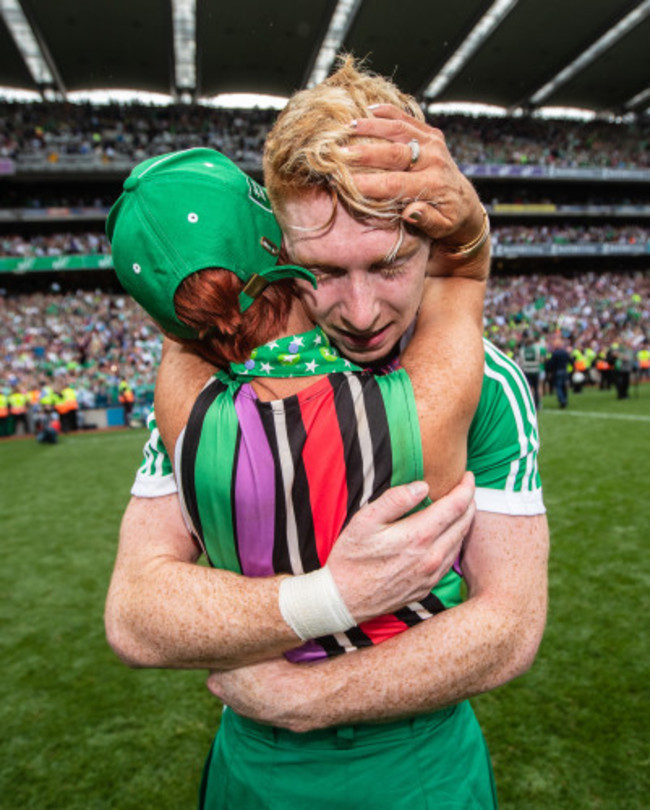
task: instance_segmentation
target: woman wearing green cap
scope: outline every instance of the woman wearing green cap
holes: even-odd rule
[[[451,568],[432,591],[414,580],[409,592],[402,571],[398,601],[390,587],[369,606],[336,581],[336,566],[327,562],[337,537],[358,509],[390,487],[423,479],[434,481],[438,468],[459,479],[465,466],[465,437],[480,390],[482,282],[464,279],[430,279],[415,336],[402,359],[403,368],[374,377],[340,356],[323,332],[312,323],[295,291],[294,276],[313,282],[311,274],[297,266],[275,264],[281,237],[263,190],[218,153],[199,149],[153,159],[137,167],[110,215],[108,226],[116,269],[123,284],[169,334],[223,369],[200,390],[193,373],[177,384],[167,402],[166,440],[175,451],[176,471],[187,525],[213,566],[239,574],[238,580],[261,578],[277,592],[277,608],[285,623],[284,630],[264,643],[240,644],[232,663],[261,659],[283,652],[291,662],[313,661],[381,642],[460,601],[461,570]],[[304,746],[306,736],[284,732],[280,748],[266,730],[228,710],[205,772],[202,801],[205,807],[261,807],[259,769],[275,760],[277,776],[272,791],[281,791],[280,807],[299,800],[309,785],[298,785],[295,767],[277,768],[279,750]],[[477,724],[473,723],[474,782],[469,778],[469,791],[491,792],[490,766]],[[416,236],[402,229],[387,271],[406,272],[423,247]],[[464,514],[455,529],[460,537],[471,521],[471,480],[465,480],[456,497]],[[336,750],[345,729],[341,726],[314,743]],[[433,344],[446,371],[438,376],[429,354]],[[411,487],[412,507],[427,494],[423,485]],[[375,767],[384,768],[381,740],[371,739],[377,750]],[[454,393],[446,389],[443,408],[437,387],[453,381]],[[246,759],[243,740],[256,738]],[[357,726],[356,735],[374,733]],[[467,717],[458,720],[466,732]]]

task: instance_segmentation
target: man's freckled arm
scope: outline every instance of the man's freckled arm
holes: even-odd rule
[[[118,655],[131,666],[180,668],[213,666],[224,668],[278,655],[298,644],[299,640],[283,620],[279,610],[277,594],[281,577],[251,580],[229,572],[196,565],[199,553],[183,522],[177,495],[151,499],[133,498],[125,513],[121,529],[119,550],[107,599],[105,619],[108,640]]]
[[[527,670],[534,659],[545,626],[548,535],[545,516],[516,517],[480,512],[467,542],[463,564],[469,588],[469,600],[377,646],[309,666],[286,665],[274,671],[272,663],[214,676],[209,686],[221,698],[239,712],[298,732],[343,723],[381,721],[439,709],[503,684]]]

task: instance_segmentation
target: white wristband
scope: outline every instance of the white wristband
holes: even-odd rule
[[[279,607],[284,620],[303,641],[348,630],[357,624],[349,612],[332,576],[330,570],[326,566],[318,570],[305,574],[288,577],[281,582],[279,590]]]

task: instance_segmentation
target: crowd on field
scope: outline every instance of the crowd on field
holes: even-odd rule
[[[573,276],[531,274],[516,276],[491,276],[485,307],[485,334],[508,354],[517,348],[525,331],[546,339],[559,335],[573,347],[604,349],[615,343],[628,342],[634,347],[639,347],[650,339],[650,271],[633,273],[609,272],[591,272]]]
[[[232,110],[199,105],[158,106],[115,104],[100,106],[57,102],[35,103],[0,102],[0,156],[19,160],[37,156],[56,162],[63,155],[93,155],[106,162],[120,156],[136,161],[165,152],[199,146],[217,148],[239,163],[259,164],[265,137],[277,114],[270,110]],[[428,115],[429,122],[443,130],[454,158],[461,163],[529,164],[583,167],[647,168],[650,164],[650,123],[646,120],[622,123],[599,121],[582,122],[524,117],[515,118],[457,115]]]

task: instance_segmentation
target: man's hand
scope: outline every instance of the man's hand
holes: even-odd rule
[[[336,542],[327,563],[347,608],[358,623],[382,614],[391,612],[411,602],[423,599],[451,567],[459,552],[464,537],[469,531],[474,514],[474,483],[472,473],[466,473],[458,486],[434,504],[402,520],[397,520],[418,504],[426,494],[427,488],[422,482],[393,488],[357,513]]]

